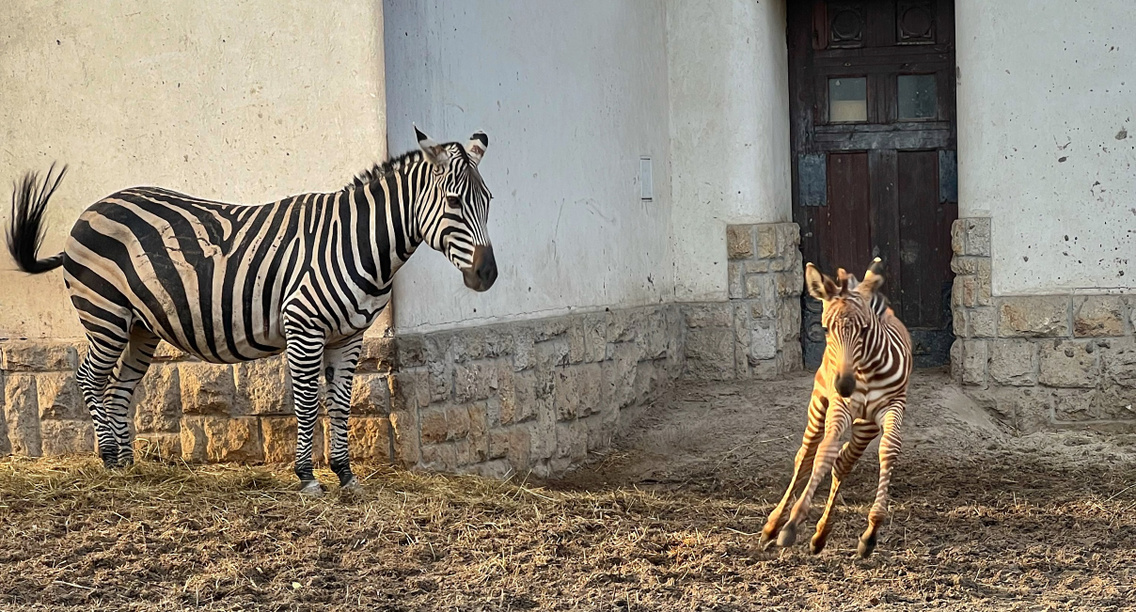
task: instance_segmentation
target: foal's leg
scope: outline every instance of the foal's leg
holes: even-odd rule
[[[865,559],[873,552],[877,542],[879,526],[887,516],[888,490],[891,478],[891,472],[901,447],[900,429],[903,417],[905,404],[903,399],[881,410],[875,418],[882,431],[879,451],[880,475],[875,500],[868,516],[868,527],[859,539],[858,554]]]
[[[354,378],[357,363],[362,347],[363,335],[361,333],[335,345],[326,347],[324,356],[325,372],[328,384],[327,410],[331,429],[331,445],[329,461],[330,468],[339,477],[341,488],[351,489],[360,487],[350,468],[348,444],[348,423]]]
[[[830,470],[839,452],[840,439],[845,429],[850,425],[851,419],[848,401],[843,398],[838,398],[830,403],[825,419],[825,434],[817,451],[817,457],[813,463],[811,475],[805,490],[792,509],[789,520],[778,535],[778,545],[783,547],[790,546],[795,542],[799,525],[806,519],[811,506],[811,500],[826,472]]]
[[[830,493],[824,511],[817,524],[815,534],[810,543],[810,552],[817,554],[821,552],[825,546],[831,529],[830,522],[831,515],[835,505],[835,500],[843,480],[848,475],[867,447],[879,432],[879,428],[872,422],[858,420],[853,422],[851,439],[844,444],[832,469]]]
[[[795,457],[793,473],[789,484],[781,500],[770,514],[762,530],[759,544],[764,548],[771,546],[774,540],[774,535],[782,528],[784,512],[794,498],[794,493],[800,480],[812,469],[815,453],[824,429],[827,401],[823,395],[814,391],[808,408],[808,419],[800,447]]]

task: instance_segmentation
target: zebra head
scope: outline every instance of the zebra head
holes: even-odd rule
[[[433,248],[442,253],[462,272],[465,285],[476,291],[487,291],[497,279],[497,269],[492,245],[487,232],[489,205],[492,195],[485,185],[478,171],[478,165],[488,147],[488,136],[482,132],[475,132],[465,146],[455,142],[438,144],[415,127],[418,144],[431,168],[427,175],[427,186],[419,220],[424,240]]]
[[[873,309],[873,304],[877,299],[877,290],[884,282],[878,257],[868,269],[863,282],[859,282],[855,276],[839,268],[836,281],[823,274],[811,263],[806,265],[805,274],[806,284],[810,294],[823,303],[821,322],[826,331],[826,352],[830,353],[837,369],[834,381],[835,390],[843,397],[851,397],[856,387],[855,375],[869,356],[866,347],[866,342],[878,318]]]

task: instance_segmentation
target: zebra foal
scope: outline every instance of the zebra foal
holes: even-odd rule
[[[826,472],[831,468],[830,494],[809,547],[813,554],[823,551],[831,529],[831,515],[840,485],[872,440],[881,435],[879,450],[880,473],[875,499],[868,516],[868,527],[859,538],[858,555],[867,558],[876,546],[880,524],[886,517],[891,473],[901,446],[900,432],[912,363],[910,335],[879,292],[883,279],[879,257],[868,268],[862,283],[841,268],[835,281],[809,263],[804,273],[809,294],[823,302],[822,324],[826,329],[826,347],[821,367],[817,371],[808,411],[808,422],[794,464],[794,471],[784,496],[768,517],[759,542],[767,549],[775,540],[779,546],[791,546],[796,540],[798,528],[807,518],[813,497]],[[786,519],[784,515],[798,484],[808,474],[807,485]],[[852,438],[841,447],[840,438],[850,428]]]
[[[209,363],[236,363],[284,353],[292,382],[297,428],[295,471],[305,494],[320,495],[324,486],[313,476],[312,441],[319,403],[319,375],[328,382],[327,411],[332,431],[329,463],[344,488],[359,487],[349,465],[347,430],[353,379],[365,331],[389,303],[393,276],[422,242],[445,255],[462,272],[465,285],[478,292],[490,289],[498,274],[487,225],[491,195],[477,170],[489,140],[479,131],[466,143],[437,143],[415,128],[419,149],[374,166],[340,191],[292,196],[264,205],[241,205],[205,200],[154,187],[136,187],[113,193],[85,209],[73,227],[62,253],[38,260],[45,208],[66,170],[50,171],[43,182],[29,172],[14,190],[7,247],[21,270],[35,275],[63,266],[64,280],[85,331],[89,348],[75,375],[94,423],[100,457],[108,468],[133,462],[132,436],[127,416],[132,393],[146,372],[161,339]]]

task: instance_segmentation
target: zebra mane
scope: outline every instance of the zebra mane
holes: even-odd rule
[[[423,153],[419,150],[412,150],[377,164],[355,176],[352,182],[345,186],[344,190],[365,185],[389,175],[409,165],[423,161]]]

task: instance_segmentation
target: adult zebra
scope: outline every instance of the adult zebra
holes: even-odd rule
[[[455,142],[438,145],[415,127],[419,149],[375,166],[338,192],[297,195],[263,205],[240,205],[203,200],[155,187],[136,187],[115,193],[86,208],[73,227],[63,253],[38,260],[44,210],[67,168],[40,181],[29,172],[14,192],[7,246],[21,270],[35,274],[63,266],[65,281],[90,346],[75,375],[94,422],[100,455],[107,467],[128,465],[134,459],[127,415],[131,395],[148,368],[160,339],[210,363],[236,363],[285,352],[292,381],[298,426],[295,469],[303,493],[320,494],[324,489],[312,472],[312,437],[317,414],[320,372],[326,376],[329,392],[327,410],[332,428],[330,466],[345,489],[359,486],[349,466],[347,424],[352,386],[364,332],[389,302],[392,277],[422,241],[441,252],[462,272],[466,286],[478,292],[491,288],[498,274],[486,226],[491,195],[477,170],[489,137],[477,131],[465,146]]]

